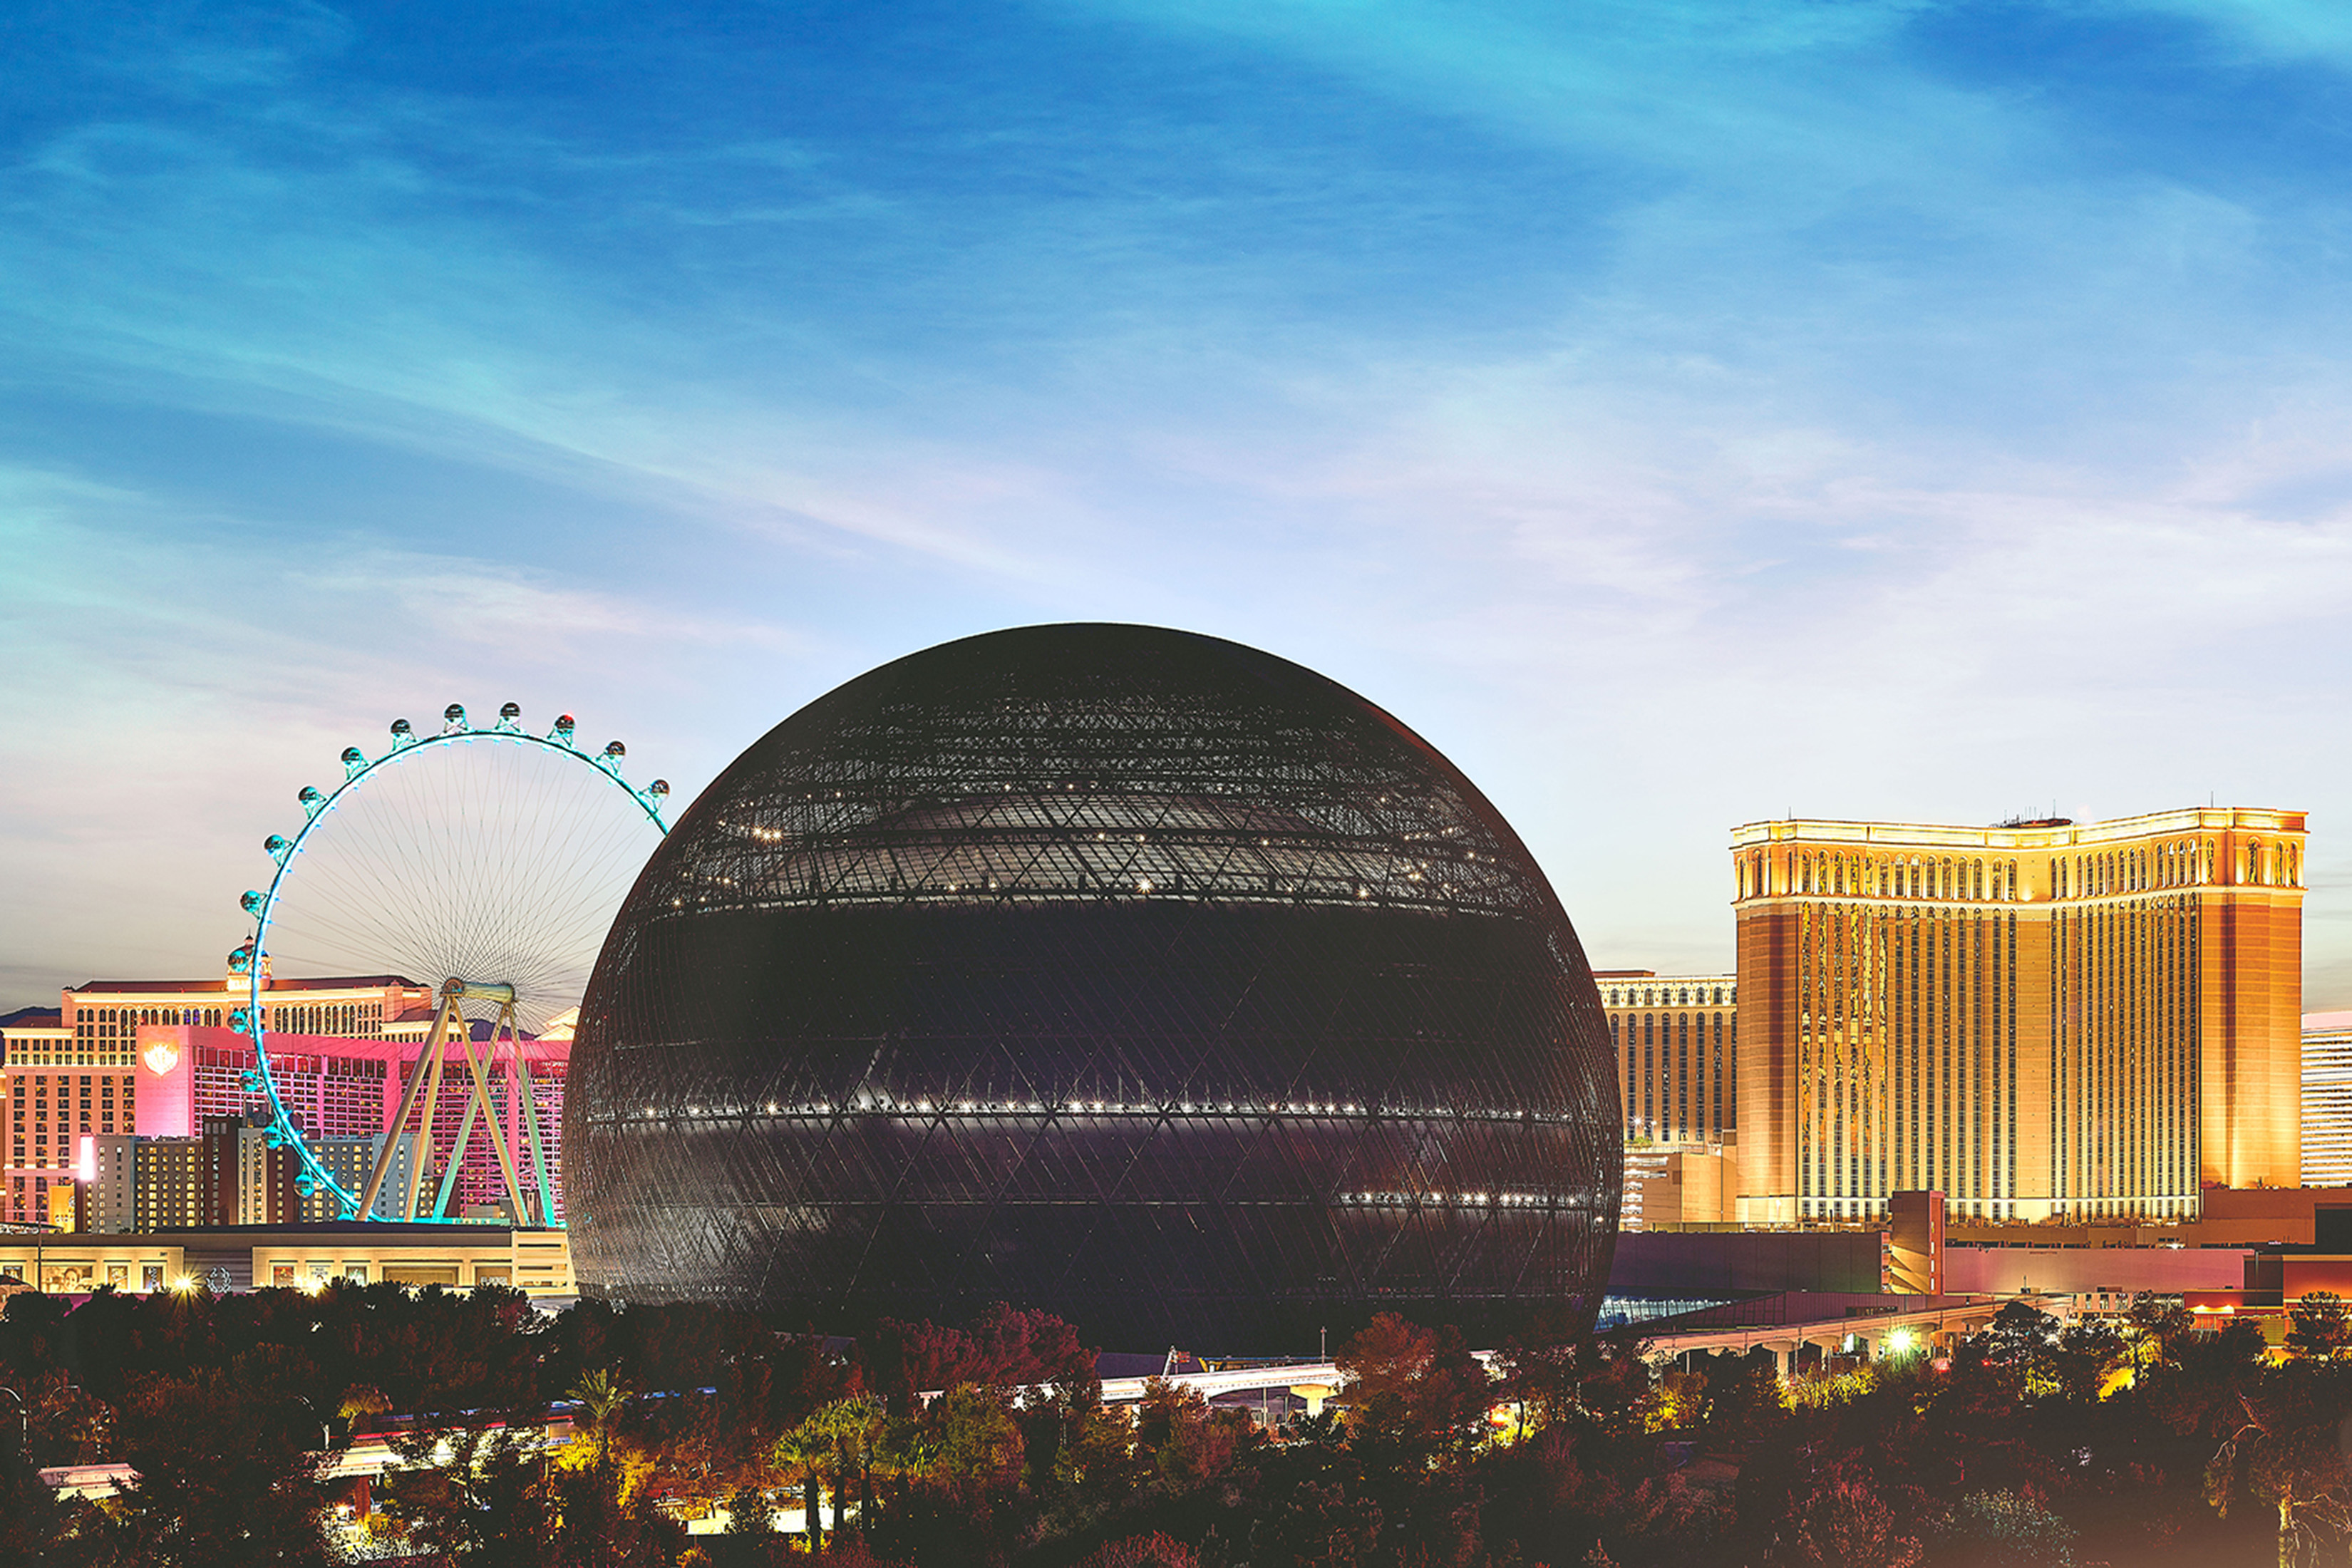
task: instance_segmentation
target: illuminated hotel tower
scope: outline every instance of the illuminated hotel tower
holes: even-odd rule
[[[1891,1190],[1940,1188],[1957,1215],[1994,1220],[2193,1216],[2201,1186],[2298,1185],[2304,813],[2236,808],[2192,808],[2084,825],[2055,819],[1982,827],[1797,820],[1756,823],[1736,829],[1739,1220],[1756,1226],[1851,1222],[1884,1215]]]

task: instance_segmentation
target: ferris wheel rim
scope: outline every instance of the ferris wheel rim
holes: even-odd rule
[[[670,831],[660,812],[668,784],[658,778],[641,790],[631,785],[619,772],[617,741],[593,756],[572,742],[569,714],[559,721],[559,732],[541,737],[511,725],[504,713],[493,729],[477,730],[465,726],[461,710],[452,708],[457,717],[436,734],[415,735],[402,720],[394,724],[394,745],[377,757],[350,763],[356,747],[345,752],[346,777],[323,795],[306,785],[301,797],[307,818],[290,840],[272,834],[265,846],[277,866],[252,912],[256,923],[247,949],[247,994],[241,1030],[253,1043],[258,1090],[268,1100],[271,1147],[293,1147],[314,1192],[323,1189],[338,1202],[347,1219],[368,1220],[359,1210],[359,1197],[329,1170],[284,1104],[269,1059],[262,1003],[266,939],[282,886],[313,835],[338,801],[387,764],[435,747],[477,741],[514,742],[571,758],[605,778],[625,793],[662,838]],[[438,991],[446,976],[424,981]],[[401,1215],[392,1223],[415,1223],[413,1216]]]

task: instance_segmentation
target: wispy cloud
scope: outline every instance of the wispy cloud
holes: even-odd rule
[[[800,701],[881,657],[995,623],[1102,615],[1178,621],[1265,645],[1347,678],[1452,751],[1520,822],[1603,957],[1722,963],[1722,829],[1782,808],[1984,817],[2041,799],[2126,810],[2221,792],[2315,809],[2323,878],[2352,879],[2326,826],[2345,802],[2337,626],[2352,591],[2352,353],[2338,95],[2352,37],[2328,6],[2175,0],[1973,10],[1925,4],[1167,5],[1107,0],[974,18],[950,6],[797,29],[783,21],[395,15],[364,6],[48,18],[0,146],[0,654],[18,671],[0,702],[39,806],[0,848],[11,872],[83,901],[11,929],[26,976],[86,969],[114,941],[211,954],[211,912],[300,773],[366,724],[443,700],[607,707],[686,784]],[[2315,1000],[2352,1001],[2352,930],[2314,917]]]

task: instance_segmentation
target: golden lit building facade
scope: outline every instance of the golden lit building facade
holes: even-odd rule
[[[1597,971],[1595,974],[1621,1073],[1621,1103],[1625,1142],[1678,1145],[1720,1144],[1732,1138],[1737,1122],[1738,1026],[1736,977],[1730,974],[1660,975],[1649,970]]]
[[[2305,818],[2302,813],[2240,808],[2193,808],[2089,824],[2053,819],[1984,827],[1793,820],[1749,824],[1733,833],[1739,1011],[1738,1217],[1751,1225],[1864,1223],[1885,1215],[1893,1191],[1940,1189],[1958,1217],[1992,1221],[2191,1218],[2203,1187],[2299,1184],[2301,929]]]

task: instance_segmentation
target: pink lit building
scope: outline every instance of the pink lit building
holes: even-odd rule
[[[5,1079],[12,1121],[6,1164],[0,1172],[0,1215],[18,1221],[46,1217],[50,1188],[71,1186],[76,1150],[82,1136],[195,1137],[207,1116],[247,1116],[266,1110],[267,1097],[244,1086],[256,1059],[250,1039],[226,1026],[226,1015],[245,999],[243,977],[213,982],[99,982],[65,991],[59,1017],[7,1032]],[[287,1108],[314,1139],[378,1138],[392,1120],[420,1055],[431,1016],[432,991],[394,975],[352,979],[275,980],[264,1004],[273,1075]],[[492,1093],[525,1192],[537,1186],[540,1172],[512,1086],[517,1051],[530,1075],[554,1223],[563,1215],[560,1136],[569,1031],[556,1030],[546,1039],[499,1043],[493,1054]],[[494,1150],[477,1128],[449,1197],[448,1214],[498,1206],[505,1194]],[[467,1114],[468,1075],[454,1051],[445,1068],[434,1116],[434,1176],[445,1168]],[[404,1131],[413,1133],[423,1116],[421,1104]],[[437,1192],[437,1180],[426,1183],[425,1203]]]

